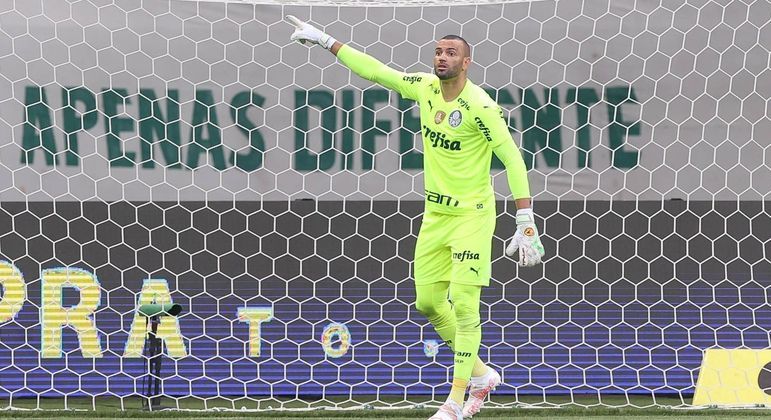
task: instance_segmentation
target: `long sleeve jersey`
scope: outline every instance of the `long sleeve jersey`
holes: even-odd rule
[[[436,75],[427,73],[404,73],[391,68],[372,57],[345,44],[336,54],[340,61],[358,75],[399,93],[403,98],[416,101],[419,106],[424,159],[425,209],[442,213],[463,214],[494,208],[495,201],[490,174],[491,161],[493,152],[505,164],[508,183],[514,199],[530,197],[526,168],[522,156],[512,138],[500,107],[483,89],[467,80],[461,93],[452,101],[446,102],[441,92],[440,81]]]

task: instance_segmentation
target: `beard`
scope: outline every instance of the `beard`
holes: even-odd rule
[[[441,80],[447,80],[452,79],[456,77],[460,74],[460,67],[453,68],[449,67],[444,70],[440,70],[435,67],[434,70],[435,75]]]

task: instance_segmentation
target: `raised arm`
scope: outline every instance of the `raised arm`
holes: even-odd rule
[[[395,90],[407,99],[417,100],[418,84],[424,76],[420,74],[407,74],[391,68],[373,57],[354,48],[344,44],[315,27],[291,15],[287,15],[286,20],[295,26],[295,30],[289,39],[306,44],[318,44],[337,56],[340,62],[362,78],[379,84],[389,89]]]

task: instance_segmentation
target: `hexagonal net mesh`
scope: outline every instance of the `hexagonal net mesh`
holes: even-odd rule
[[[422,211],[422,158],[418,112],[413,103],[353,75],[325,50],[291,43],[283,14],[295,14],[401,71],[429,71],[435,39],[445,34],[460,34],[474,46],[470,76],[501,104],[528,167],[537,220],[548,255],[542,267],[521,269],[501,251],[514,226],[505,176],[498,161],[491,168],[499,203],[491,287],[484,289],[482,358],[504,374],[494,405],[691,405],[705,349],[768,349],[771,324],[769,245],[771,222],[766,205],[771,184],[769,165],[771,6],[767,1],[646,1],[526,2],[448,6],[304,6],[176,1],[108,1],[34,2],[17,0],[0,2],[0,268],[0,397],[11,406],[28,397],[86,398],[95,405],[105,397],[118,397],[122,408],[146,394],[149,324],[136,310],[142,304],[175,302],[184,308],[178,317],[161,317],[157,335],[162,343],[160,393],[177,408],[347,407],[365,402],[394,407],[444,399],[453,357],[414,306],[411,260]]]

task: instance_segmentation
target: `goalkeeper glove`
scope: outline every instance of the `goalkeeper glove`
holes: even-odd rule
[[[544,248],[539,238],[537,227],[534,222],[534,218],[532,209],[528,208],[518,210],[516,216],[517,230],[506,249],[505,252],[507,256],[512,257],[519,251],[519,266],[529,267],[541,263],[541,259],[545,252]]]
[[[304,44],[308,42],[312,44],[319,44],[329,51],[337,40],[315,27],[307,23],[300,20],[296,17],[292,15],[287,15],[285,19],[296,27],[290,38],[293,41],[297,41]]]

